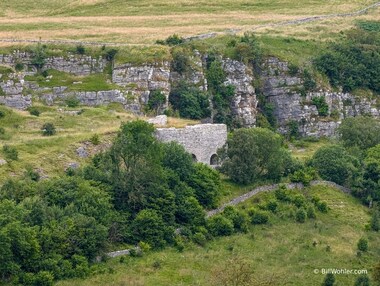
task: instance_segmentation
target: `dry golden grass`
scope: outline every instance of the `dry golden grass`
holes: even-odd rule
[[[28,10],[22,0],[5,0],[0,5],[0,38],[24,39],[63,40],[79,40],[139,44],[152,44],[158,39],[163,39],[175,33],[184,37],[211,32],[220,32],[230,29],[248,30],[265,24],[282,22],[317,15],[324,15],[334,13],[344,13],[356,11],[374,3],[370,0],[360,1],[355,0],[345,1],[302,1],[282,1],[257,0],[249,2],[242,0],[219,0],[210,2],[199,0],[176,0],[175,2],[167,0],[133,1],[126,3],[119,0],[108,1],[102,0],[88,0],[74,1],[70,0],[52,1],[43,0],[33,4]],[[257,33],[274,34],[284,34],[301,38],[317,38],[333,34],[337,31],[352,26],[355,20],[359,18],[364,18],[372,20],[380,20],[378,9],[370,10],[368,15],[350,18],[338,18],[333,20],[280,27],[258,29]],[[322,28],[313,30],[314,26]]]

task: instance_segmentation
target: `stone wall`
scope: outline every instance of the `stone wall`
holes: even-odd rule
[[[227,139],[227,127],[223,124],[198,124],[200,125],[189,126],[182,128],[157,128],[155,136],[156,134],[157,139],[163,142],[168,142],[175,141],[182,145],[188,152],[192,154],[195,160],[210,165],[215,165],[217,159],[216,155],[219,148],[223,147]]]

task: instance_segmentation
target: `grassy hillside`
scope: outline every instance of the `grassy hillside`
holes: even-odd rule
[[[187,244],[184,252],[180,253],[174,249],[169,249],[159,252],[149,253],[140,258],[111,259],[105,266],[98,270],[104,274],[99,274],[85,280],[79,279],[59,282],[58,286],[119,285],[210,285],[221,283],[217,278],[225,273],[233,274],[233,268],[242,267],[254,276],[254,280],[264,283],[270,281],[274,284],[252,284],[256,285],[307,285],[320,285],[324,278],[323,274],[315,274],[314,269],[330,268],[367,269],[370,275],[372,266],[377,262],[380,255],[380,238],[378,234],[365,231],[365,225],[369,220],[368,210],[355,199],[334,189],[321,186],[315,186],[305,191],[305,196],[318,196],[328,203],[330,211],[324,214],[318,212],[316,220],[309,220],[305,223],[299,224],[290,219],[271,218],[270,225],[262,226],[252,226],[247,234],[239,234],[228,237],[218,238],[202,247],[191,244]],[[357,242],[363,236],[369,239],[369,251],[357,257]],[[337,285],[353,285],[357,275],[336,275]],[[261,194],[244,203],[240,208],[247,208],[265,199],[270,194]],[[312,246],[315,241],[317,246]]]
[[[175,2],[167,0],[138,1],[104,0],[89,0],[75,1],[71,0],[55,1],[46,1],[5,0],[0,2],[0,38],[33,39],[60,39],[106,41],[110,42],[148,44],[176,33],[184,36],[231,29],[249,30],[265,24],[270,24],[317,15],[324,15],[332,13],[345,13],[359,10],[376,2],[372,0],[359,1],[355,0],[343,1],[315,1],[309,0],[305,1],[285,0],[278,1],[260,0],[251,1],[241,0],[234,1],[230,0],[207,1],[195,0],[176,0]],[[320,37],[324,39],[337,36],[339,32],[353,26],[357,19],[379,20],[378,10],[374,9],[367,14],[359,17],[334,19],[300,25],[258,29],[257,33],[288,35],[304,38],[315,39]]]
[[[112,104],[107,107],[92,108],[88,107],[82,108],[71,108],[39,106],[36,108],[42,113],[38,117],[30,115],[28,111],[19,111],[0,106],[0,110],[6,115],[0,119],[0,126],[5,129],[5,134],[0,134],[0,158],[5,158],[1,150],[4,144],[15,147],[19,154],[19,160],[11,162],[11,164],[0,166],[0,178],[4,178],[16,175],[22,175],[28,166],[37,169],[42,175],[55,176],[62,173],[69,163],[75,162],[82,163],[87,162],[88,158],[82,159],[78,157],[75,151],[78,147],[86,144],[90,155],[109,146],[110,143],[115,133],[119,128],[121,123],[129,121],[138,117],[127,112],[120,106],[116,104]],[[48,122],[54,124],[57,130],[57,134],[49,137],[42,136],[41,127]],[[194,123],[193,121],[172,118],[174,119],[169,119],[169,126],[180,127],[185,125]],[[90,143],[89,140],[94,134],[98,134],[100,138],[100,144],[96,146]],[[78,115],[70,114],[70,111],[82,111]]]

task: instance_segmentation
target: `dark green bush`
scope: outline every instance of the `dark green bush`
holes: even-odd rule
[[[29,106],[28,110],[31,115],[36,116],[38,117],[41,113],[39,109],[36,107],[32,107],[34,106],[30,107]]]
[[[54,124],[52,123],[46,123],[42,126],[41,130],[43,135],[46,136],[51,136],[56,134],[56,130]]]
[[[77,45],[76,48],[76,53],[80,55],[84,55],[86,51],[84,46],[80,44],[81,45]]]
[[[253,224],[265,224],[269,222],[269,214],[267,211],[259,210],[254,208],[250,208],[252,209],[249,209],[248,214],[250,216],[252,225]]]
[[[234,231],[234,226],[232,221],[221,215],[216,215],[212,217],[207,221],[207,227],[211,235],[216,236],[226,236],[231,235]]]
[[[70,96],[68,96],[65,100],[65,104],[69,107],[73,108],[77,107],[80,103],[80,100],[74,95]]]
[[[357,244],[358,251],[359,250],[365,252],[369,251],[368,250],[368,240],[365,238],[360,238]]]
[[[325,117],[328,115],[329,109],[328,105],[326,101],[325,97],[321,96],[319,97],[313,97],[312,100],[312,104],[316,106],[317,107],[318,113],[319,115]]]
[[[304,223],[306,221],[306,217],[307,215],[304,209],[298,209],[296,213],[296,217],[295,217],[297,222],[302,223]]]

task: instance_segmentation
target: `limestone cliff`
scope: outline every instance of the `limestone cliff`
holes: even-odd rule
[[[269,57],[264,62],[260,71],[254,72],[252,66],[238,61],[226,58],[221,58],[222,66],[226,75],[225,84],[235,86],[235,94],[230,104],[231,112],[245,127],[255,127],[258,108],[258,101],[255,88],[259,88],[263,101],[274,105],[274,115],[277,121],[279,131],[283,133],[288,132],[290,122],[297,124],[302,135],[307,136],[332,136],[344,117],[370,114],[376,117],[380,117],[379,106],[376,100],[363,97],[357,97],[351,94],[332,91],[315,88],[311,91],[305,91],[304,86],[305,81],[301,72],[291,72],[288,63],[273,57]],[[70,91],[67,86],[41,87],[35,82],[25,80],[25,76],[35,74],[35,70],[31,64],[31,54],[16,51],[10,55],[0,55],[0,66],[13,68],[13,72],[6,74],[0,74],[0,103],[14,108],[27,109],[32,103],[32,98],[41,100],[48,104],[61,101],[70,96],[76,96],[83,105],[94,106],[108,104],[114,102],[120,103],[128,110],[138,113],[142,112],[149,99],[151,92],[155,90],[160,90],[168,97],[172,87],[180,81],[184,80],[203,90],[207,90],[206,67],[207,56],[196,51],[190,56],[191,66],[185,73],[179,73],[173,67],[172,62],[168,61],[137,65],[128,63],[115,65],[112,71],[112,89],[96,91]],[[87,76],[91,74],[104,72],[107,63],[106,59],[80,55],[68,55],[64,57],[50,57],[46,59],[45,68],[66,72],[78,76]],[[323,97],[328,107],[328,113],[321,116],[313,99],[318,97]],[[20,72],[15,72],[16,63],[22,63],[26,68]],[[253,83],[261,82],[263,86],[255,87]]]

